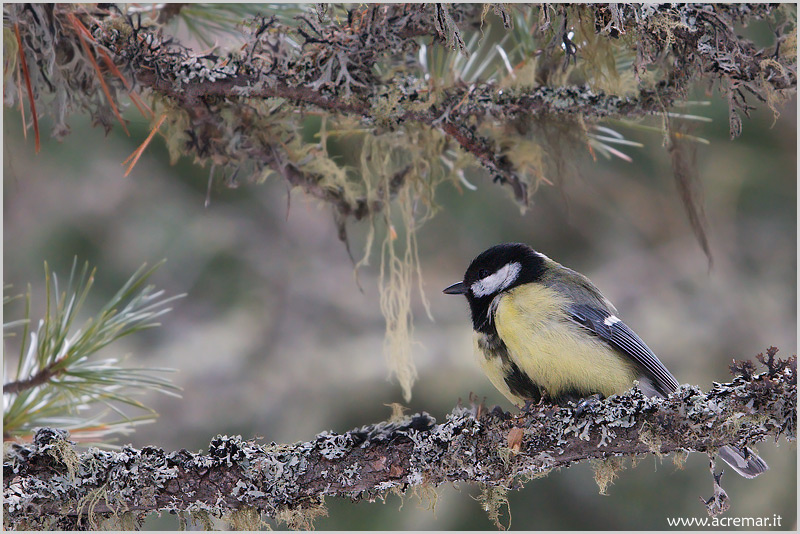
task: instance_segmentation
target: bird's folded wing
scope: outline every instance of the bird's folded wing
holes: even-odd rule
[[[569,307],[569,318],[593,333],[630,358],[644,369],[646,373],[653,381],[659,392],[666,396],[678,388],[678,382],[643,341],[624,323],[617,317],[607,311],[587,305],[573,305]]]

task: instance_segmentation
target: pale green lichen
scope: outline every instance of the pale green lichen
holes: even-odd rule
[[[313,529],[314,521],[321,517],[325,517],[329,514],[324,503],[324,497],[320,497],[319,501],[314,501],[310,500],[301,504],[295,506],[282,508],[278,509],[274,517],[279,525],[285,524],[288,529],[295,530],[304,530],[308,531]]]
[[[689,456],[689,452],[684,450],[680,450],[673,453],[672,457],[673,463],[677,469],[682,470],[684,469],[685,463]]]
[[[508,487],[481,484],[481,494],[478,498],[489,519],[495,526],[499,530],[506,530],[510,528],[511,520],[511,513],[510,506],[507,495]],[[505,506],[508,517],[508,521],[506,525],[501,524],[501,509]]]
[[[612,456],[600,459],[592,459],[590,462],[594,475],[594,479],[598,486],[600,495],[608,495],[607,489],[619,475],[620,472],[625,469],[624,458]]]
[[[256,508],[251,506],[243,506],[230,512],[227,516],[231,529],[237,531],[255,531],[260,530],[262,526],[269,525],[262,519],[260,511]]]

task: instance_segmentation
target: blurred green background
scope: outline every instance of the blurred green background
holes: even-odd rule
[[[276,181],[230,189],[214,185],[209,206],[204,208],[208,173],[185,158],[171,167],[163,140],[156,138],[128,178],[121,163],[149,133],[148,123],[129,109],[130,139],[117,128],[108,136],[78,115],[69,121],[73,133],[60,144],[47,138],[49,123],[44,120],[41,154],[34,155],[32,135],[24,141],[18,109],[4,110],[4,283],[33,287],[35,318],[43,306],[43,261],[66,276],[74,256],[98,266],[97,282],[85,311],[93,312],[144,262],[168,261],[151,280],[169,293],[188,293],[162,321],[163,327],[131,336],[105,349],[105,356],[130,354],[126,362],[133,366],[173,367],[184,397],[148,396],[143,400],[161,414],[158,420],[119,440],[137,447],[204,449],[217,432],[280,442],[308,440],[322,430],[342,431],[389,417],[388,403],[403,401],[399,386],[390,378],[382,349],[384,329],[378,298],[379,246],[355,284],[352,264],[336,232],[329,209]],[[479,172],[467,173],[477,192],[442,185],[435,196],[441,210],[418,234],[424,286],[435,321],[426,318],[419,295],[414,296],[417,379],[409,412],[427,411],[439,420],[471,392],[507,409],[513,409],[481,373],[472,355],[471,328],[465,299],[441,295],[442,287],[459,280],[471,259],[493,243],[521,240],[590,278],[615,303],[623,319],[645,340],[680,381],[708,389],[714,381],[728,381],[730,360],[749,358],[775,344],[783,357],[797,353],[796,100],[786,105],[775,125],[769,109],[756,110],[738,140],[729,140],[727,105],[720,97],[697,94],[692,99],[711,99],[712,105],[691,111],[714,119],[692,131],[712,143],[698,146],[696,164],[703,187],[714,263],[711,269],[691,230],[674,186],[669,159],[660,135],[620,128],[626,136],[647,146],[625,149],[634,162],[594,160],[582,146],[570,156],[578,170],[555,186],[541,186],[528,213],[521,214],[506,191]],[[705,455],[692,454],[681,471],[670,460],[648,456],[623,472],[605,496],[600,496],[588,463],[555,472],[509,495],[513,529],[667,529],[667,516],[706,517],[700,498],[713,494]],[[356,505],[342,499],[326,499],[330,515],[315,522],[318,529],[493,529],[477,500],[478,486],[464,483],[437,488],[436,509],[412,496]],[[732,502],[728,517],[782,517],[782,528],[796,529],[796,447],[783,441],[756,447],[772,470],[751,481],[729,473],[722,480]],[[352,248],[358,257],[367,234],[365,225],[351,224]],[[176,529],[175,516],[150,517],[145,528]]]

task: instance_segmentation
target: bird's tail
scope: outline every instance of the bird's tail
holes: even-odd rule
[[[724,446],[718,450],[718,455],[739,474],[747,478],[753,478],[769,469],[765,461],[747,448],[740,449],[730,446]]]

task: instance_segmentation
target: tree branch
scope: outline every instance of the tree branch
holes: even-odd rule
[[[605,117],[635,117],[665,113],[696,81],[717,82],[730,106],[731,135],[741,131],[740,114],[752,109],[743,96],[745,89],[776,112],[776,104],[796,91],[796,55],[781,52],[781,43],[790,38],[792,19],[773,5],[671,4],[596,4],[562,7],[543,5],[532,19],[531,37],[549,45],[530,49],[520,65],[539,61],[535,87],[502,86],[479,79],[467,84],[454,72],[455,81],[424,79],[418,53],[423,38],[468,55],[460,31],[484,25],[485,14],[480,5],[389,5],[360,6],[347,11],[345,19],[320,14],[296,17],[293,24],[278,21],[276,17],[251,19],[239,52],[223,57],[213,54],[195,55],[163,34],[163,26],[143,24],[109,11],[79,7],[6,7],[7,15],[23,32],[22,47],[35,57],[41,71],[32,72],[36,93],[69,94],[54,128],[58,136],[69,130],[63,121],[69,109],[88,108],[97,122],[110,129],[114,117],[99,93],[96,74],[84,62],[81,75],[72,66],[61,68],[61,57],[83,56],[73,26],[62,21],[79,18],[92,30],[93,46],[111,54],[122,72],[134,79],[136,90],[147,89],[177,106],[168,108],[169,120],[195,136],[178,148],[202,162],[247,169],[250,177],[261,177],[265,168],[280,171],[290,161],[304,177],[293,181],[310,190],[327,177],[296,165],[284,137],[300,128],[294,122],[307,105],[334,115],[356,116],[377,135],[386,130],[419,126],[437,128],[446,138],[476,158],[496,182],[510,185],[518,202],[527,204],[531,179],[508,158],[509,148],[494,135],[528,117],[574,118],[576,130]],[[639,83],[626,97],[588,88],[595,80],[588,76],[587,85],[557,84],[555,79],[567,79],[546,65],[558,65],[562,50],[555,44],[571,42],[566,30],[579,27],[597,34],[595,41],[607,47],[604,60],[615,65],[614,49],[637,56],[632,67]],[[773,49],[761,49],[736,34],[734,24],[783,17]],[[256,102],[276,98],[288,100],[287,111],[265,126]],[[341,217],[359,212],[357,205],[334,198],[330,201]],[[515,19],[499,4],[494,9],[508,30]],[[570,57],[583,62],[592,52],[571,44]],[[113,77],[107,81],[115,97],[127,82]],[[188,125],[177,118],[178,111],[188,114]],[[65,87],[86,86],[85,95]],[[642,81],[649,70],[649,82]]]
[[[467,481],[515,489],[527,477],[585,460],[687,451],[709,453],[726,444],[742,446],[770,439],[796,440],[796,357],[777,361],[771,348],[765,372],[755,375],[751,361],[735,366],[742,374],[729,384],[717,384],[706,395],[693,386],[683,386],[667,400],[646,398],[638,389],[605,400],[579,415],[573,408],[537,405],[515,416],[498,409],[488,410],[482,405],[458,406],[439,424],[425,412],[399,421],[374,424],[340,434],[325,431],[306,443],[262,445],[236,437],[218,436],[211,441],[207,455],[184,450],[168,453],[157,447],[125,448],[118,452],[94,449],[78,454],[63,431],[40,429],[31,445],[14,445],[4,462],[4,520],[8,528],[42,527],[55,517],[72,525],[130,511],[140,519],[152,511],[203,511],[220,516],[237,510],[253,509],[273,517],[299,517],[322,504],[325,495],[371,500],[416,486],[434,487],[446,482]]]
[[[3,385],[3,394],[15,394],[40,385],[44,384],[49,381],[52,377],[57,375],[59,371],[55,371],[51,368],[55,365],[55,363],[48,366],[27,379],[9,382]]]

